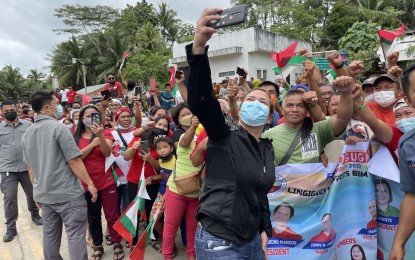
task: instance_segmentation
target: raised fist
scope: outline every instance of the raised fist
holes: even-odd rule
[[[402,69],[398,66],[393,66],[388,70],[388,74],[390,74],[396,77],[397,78],[401,77],[402,73]]]
[[[348,67],[348,72],[350,76],[354,77],[360,74],[364,69],[364,65],[362,61],[358,60],[351,62]]]
[[[312,77],[316,66],[314,62],[310,60],[307,60],[303,62],[304,69],[305,71],[304,76],[308,79]]]
[[[233,83],[234,82],[230,80],[228,84],[227,91],[227,95],[231,101],[232,100],[236,97],[236,96],[238,92],[238,87]]]
[[[396,65],[399,58],[399,53],[398,51],[394,51],[390,53],[387,56],[387,60],[388,64],[393,66]]]
[[[336,51],[334,52],[327,57],[327,60],[336,68],[341,67],[342,63],[343,63],[343,59],[338,51]]]
[[[304,102],[313,106],[316,104],[317,104],[318,99],[317,94],[315,91],[308,91],[303,94],[303,98]]]
[[[342,76],[337,78],[333,81],[333,86],[337,91],[341,93],[350,92],[352,91],[354,84],[354,80],[352,77],[346,76]]]

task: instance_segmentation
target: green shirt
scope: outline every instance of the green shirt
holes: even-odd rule
[[[399,217],[400,212],[399,211],[397,208],[391,205],[388,205],[388,207],[385,212],[381,210],[378,208],[377,212],[378,216],[396,217]]]
[[[286,164],[316,163],[320,162],[319,157],[324,148],[327,144],[335,139],[332,128],[332,119],[328,119],[313,124],[313,128],[310,134],[310,136],[305,139],[301,138],[296,147],[292,155]],[[262,136],[272,140],[275,156],[275,162],[277,166],[287,152],[296,134],[301,129],[292,129],[287,127],[286,124],[281,124],[267,131]]]

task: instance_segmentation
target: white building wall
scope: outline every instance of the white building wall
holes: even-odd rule
[[[235,74],[228,77],[236,77],[236,67],[247,68],[249,73],[248,78],[254,77],[255,79],[264,77],[264,71],[266,71],[266,79],[273,81],[277,78],[272,67],[276,66],[275,62],[270,59],[270,52],[277,52],[286,48],[296,40],[259,29],[253,27],[214,36],[208,41],[209,49],[209,57],[211,66],[212,78],[212,82],[219,82],[227,77],[218,75],[222,72],[234,71]],[[185,47],[188,43],[178,44],[173,45],[173,57],[170,61],[170,64],[177,64],[178,68],[184,68],[188,67],[186,60]],[[309,43],[299,42],[297,49],[306,48],[312,51]],[[295,72],[291,72],[291,83],[293,85]],[[297,74],[301,72],[302,68],[298,68]],[[257,73],[259,69],[262,73]]]

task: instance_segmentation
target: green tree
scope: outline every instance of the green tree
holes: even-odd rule
[[[168,79],[168,61],[172,56],[171,50],[166,48],[159,32],[148,22],[140,28],[136,35],[136,40],[138,44],[137,48],[133,50],[128,58],[128,62],[124,71],[126,78],[131,78],[137,81],[138,80],[145,82],[147,84],[150,77],[155,77],[158,82],[166,82]]]
[[[170,8],[165,2],[162,3],[158,5],[158,10],[155,9],[156,17],[159,30],[163,38],[166,45],[170,42],[171,44],[175,42],[178,33],[178,29],[176,27],[180,20],[175,16],[177,16],[177,12]]]
[[[68,33],[75,36],[84,35],[88,35],[94,45],[97,49],[98,53],[102,53],[100,46],[99,37],[96,36],[100,34],[120,16],[117,10],[109,6],[95,5],[97,6],[82,6],[78,4],[76,5],[64,5],[61,8],[55,9],[55,16],[61,19],[68,28],[54,29],[55,32],[59,33]]]
[[[177,42],[180,43],[188,42],[193,40],[195,31],[195,27],[193,24],[185,23],[180,23],[179,25],[180,29],[179,31],[179,35],[177,38]]]
[[[361,60],[364,62],[366,69],[370,68],[372,62],[377,56],[376,52],[380,45],[378,34],[377,35],[378,26],[376,23],[356,22],[349,28],[344,36],[339,40],[338,44],[340,48],[346,51],[350,54],[350,60]]]
[[[3,100],[10,98],[16,101],[21,98],[22,94],[27,94],[27,90],[25,87],[25,80],[21,73],[19,68],[15,68],[10,65],[6,65],[0,72],[0,99]]]
[[[109,25],[109,29],[113,30],[121,35],[121,36],[126,37],[131,41],[130,37],[135,35],[139,28],[148,22],[154,26],[157,26],[158,21],[157,20],[153,5],[148,3],[144,0],[140,1],[142,2],[137,2],[135,6],[127,4],[125,8],[121,10],[120,16],[112,23]]]
[[[88,73],[89,71],[88,67],[91,60],[88,54],[88,49],[84,47],[84,42],[80,42],[76,37],[72,36],[71,40],[63,42],[57,45],[50,56],[49,54],[48,57],[51,62],[51,71],[57,74],[59,79],[59,84],[62,84],[76,86],[83,86],[83,70],[82,65],[79,61],[74,64],[71,59],[74,58],[81,59],[84,64],[85,63],[87,76],[86,77],[88,81],[87,84],[95,81],[96,77],[92,74]]]
[[[99,64],[95,66],[96,71],[101,72],[97,76],[97,82],[105,82],[105,75],[109,72],[116,73],[121,63],[124,52],[129,50],[127,43],[117,32],[112,35],[107,35],[106,45],[104,49],[106,50],[98,59]]]
[[[338,42],[339,40],[355,22],[359,21],[357,7],[351,4],[348,4],[343,1],[338,0],[334,5],[331,11],[331,14],[328,18],[326,26],[323,29],[323,34],[320,45],[327,50],[338,50]],[[344,18],[347,17],[347,19]]]

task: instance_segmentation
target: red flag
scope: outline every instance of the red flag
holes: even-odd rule
[[[403,34],[404,30],[404,24],[402,23],[400,27],[395,32],[386,30],[378,30],[378,33],[381,39],[381,43],[383,41],[391,42],[390,43],[397,37]]]
[[[171,72],[170,79],[170,85],[173,87],[175,84],[175,75],[176,71],[175,67],[171,67],[169,70],[170,74]]]
[[[271,57],[277,64],[278,68],[280,68],[280,69],[286,66],[291,58],[291,57],[295,56],[295,50],[297,46],[298,42],[297,40],[295,43],[294,43],[284,50],[277,53],[271,53]]]
[[[399,36],[403,34],[404,30],[404,24],[402,23],[399,29],[398,28],[395,32],[386,30],[378,30],[378,34],[380,39],[381,45],[385,60],[387,59],[387,56],[388,52],[393,50],[395,43],[394,45],[394,40]]]
[[[123,59],[124,59],[130,54],[128,52],[124,52],[123,55]]]

